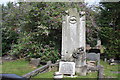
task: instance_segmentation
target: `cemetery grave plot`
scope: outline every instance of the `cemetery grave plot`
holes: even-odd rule
[[[111,71],[116,71],[117,72],[118,70],[119,65],[120,67],[119,63],[118,65],[112,65],[112,66],[108,64],[108,63],[101,60],[100,63],[100,64],[104,66],[104,77],[107,78],[111,78],[109,77],[114,78],[118,78],[118,76],[120,73],[112,73]],[[32,78],[52,78],[55,76],[53,75],[55,71],[49,71],[51,72],[42,73],[35,76]],[[75,78],[97,78],[98,77],[97,74],[99,73],[95,72],[91,72],[89,73],[85,76],[78,76]],[[64,77],[67,78],[69,77]]]
[[[73,76],[75,75],[79,76],[77,78],[113,78],[117,78],[119,73],[119,64],[114,65],[110,65],[106,62],[100,61],[100,54],[93,53],[87,54],[86,53],[86,25],[85,27],[86,19],[86,15],[84,11],[77,12],[77,8],[70,8],[70,9],[65,12],[67,13],[63,16],[62,33],[62,43],[61,58],[59,62],[59,72],[57,69],[54,71],[52,71],[51,66],[51,62],[49,65],[47,64],[39,68],[36,68],[39,66],[40,60],[32,59],[32,61],[30,62],[34,67],[30,66],[25,60],[18,60],[11,62],[6,62],[1,65],[0,63],[0,66],[1,68],[3,64],[3,72],[0,73],[13,73],[19,75],[24,75],[27,73],[31,73],[31,71],[34,72],[37,70],[41,70],[41,68],[47,70],[47,72],[43,73],[41,73],[45,71],[43,71],[33,78],[39,78],[41,75],[44,79],[45,77],[49,78],[53,78],[54,77],[53,75],[57,70],[60,74],[65,75],[69,75]],[[88,70],[89,65],[96,68],[94,72],[88,72],[87,68]],[[97,39],[99,43],[97,43],[96,48],[97,48],[101,45],[101,41]],[[100,65],[103,65],[102,70],[100,69]],[[99,72],[102,77],[99,77]],[[103,71],[103,66],[104,68],[104,74]],[[91,68],[90,70],[92,71]],[[67,77],[62,77],[65,78]],[[87,60],[88,58],[88,62]],[[98,73],[97,71],[98,69]],[[101,70],[101,74],[100,72]],[[31,77],[30,75],[29,77]],[[94,64],[96,65],[93,65]]]
[[[20,76],[21,76],[32,71],[36,69],[36,68],[31,67],[27,61],[23,60],[16,60],[18,61],[10,62],[6,62],[3,64],[1,65],[0,63],[0,67],[2,67],[2,72],[0,73],[7,73],[16,74]],[[117,78],[119,73],[112,73],[114,72],[118,72],[118,69],[120,65],[108,65],[110,64],[101,60],[100,63],[100,64],[104,66],[104,74],[105,78],[111,78],[109,77],[116,78]],[[49,72],[38,74],[35,76],[31,78],[52,78],[55,76],[53,75],[55,71],[51,71]],[[79,76],[75,78],[97,78],[97,72],[93,72],[89,73],[85,76]],[[65,78],[67,78],[66,76]]]

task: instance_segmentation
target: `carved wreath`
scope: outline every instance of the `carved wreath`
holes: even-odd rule
[[[69,19],[69,22],[73,24],[77,22],[76,17],[75,16],[71,16]]]

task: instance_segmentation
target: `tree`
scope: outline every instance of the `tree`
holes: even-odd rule
[[[100,13],[98,19],[99,19],[98,22],[99,26],[104,27],[111,27],[115,30],[119,30],[120,29],[119,25],[120,26],[119,22],[120,23],[119,21],[120,17],[119,13],[120,15],[120,8],[119,10],[120,6],[120,2],[102,2],[104,3],[100,3]]]
[[[97,15],[97,21],[99,22],[97,22],[101,30],[100,29],[99,35],[101,39],[103,44],[106,48],[106,51],[105,51],[107,55],[108,58],[115,58],[120,59],[120,52],[119,54],[120,50],[119,43],[120,45],[120,39],[119,35],[120,37],[120,31],[119,33],[120,27],[120,23],[119,21],[120,17],[119,13],[120,15],[120,8],[119,10],[120,6],[120,2],[110,3],[109,1],[108,3],[104,2],[103,4],[102,2],[99,8],[100,10],[99,18]]]
[[[2,29],[4,33],[3,34],[3,44],[2,44],[4,47],[3,53],[10,52],[8,53],[17,56],[15,57],[22,58],[38,58],[38,57],[45,61],[52,60],[53,62],[57,60],[60,56],[62,33],[62,15],[63,15],[67,14],[64,12],[69,9],[67,8],[77,8],[79,12],[80,11],[85,10],[85,8],[86,6],[81,3],[63,3],[57,2],[57,3],[39,2],[35,2],[27,3],[19,2],[15,4],[14,3],[10,3],[6,5],[8,6],[3,6],[3,27]],[[10,39],[5,39],[9,36],[12,36],[8,38]],[[95,30],[90,29],[93,30],[90,32],[94,32]],[[88,18],[87,21],[89,21],[90,22]],[[87,27],[88,28],[89,24]],[[87,36],[90,37],[92,36]],[[9,46],[7,45],[8,44],[9,44]],[[10,42],[8,43],[6,42]],[[9,48],[7,48],[8,46]]]

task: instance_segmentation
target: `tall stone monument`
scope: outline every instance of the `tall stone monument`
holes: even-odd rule
[[[62,54],[61,52],[62,56],[62,60],[64,61],[71,62],[75,62],[75,68],[76,72],[82,74],[83,72],[83,75],[87,73],[84,73],[84,69],[86,64],[86,51],[85,53],[86,48],[85,50],[86,44],[86,36],[85,31],[86,33],[85,24],[85,12],[81,12],[79,13],[76,8],[73,8],[69,9],[67,12],[66,10],[66,14],[67,15],[63,16],[62,33]]]

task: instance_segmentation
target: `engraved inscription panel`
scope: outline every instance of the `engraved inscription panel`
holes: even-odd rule
[[[66,74],[75,75],[75,63],[73,62],[60,62],[59,72],[63,74]]]

